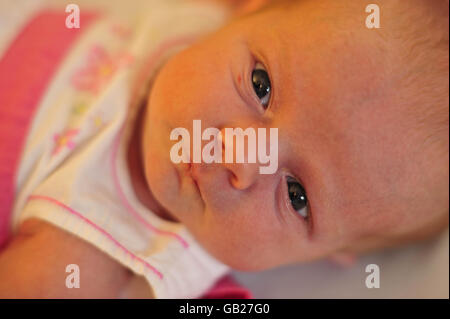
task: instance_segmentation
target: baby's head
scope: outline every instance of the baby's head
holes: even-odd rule
[[[143,158],[148,184],[159,203],[188,229],[205,248],[218,259],[237,269],[256,270],[338,254],[356,253],[431,236],[448,225],[448,155],[448,1],[380,1],[381,29],[369,29],[365,26],[367,1],[310,1],[282,1],[234,21],[219,31],[171,58],[160,71],[151,90],[143,134]],[[173,128],[182,127],[190,130],[195,119],[201,120],[202,128],[278,128],[278,170],[273,174],[260,174],[258,164],[220,163],[186,165],[172,163],[169,151],[175,142],[169,138]]]

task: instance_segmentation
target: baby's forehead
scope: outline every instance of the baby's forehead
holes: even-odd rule
[[[351,66],[367,69],[370,65],[372,75],[378,72],[383,67],[382,63],[387,60],[387,53],[383,48],[380,42],[380,35],[376,32],[370,32],[365,25],[364,19],[345,19],[351,15],[351,9],[343,9],[347,13],[334,12],[326,6],[318,6],[319,1],[288,1],[288,5],[276,5],[252,15],[242,20],[240,26],[236,30],[239,34],[243,28],[250,43],[256,43],[260,50],[268,51],[284,68],[297,72],[300,67],[314,69],[330,68],[327,76],[346,71],[355,72]],[[342,6],[336,6],[342,11]],[[346,67],[342,69],[343,63]]]

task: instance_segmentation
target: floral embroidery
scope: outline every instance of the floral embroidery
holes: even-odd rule
[[[110,29],[111,33],[120,38],[124,39],[128,38],[131,34],[131,30],[129,28],[119,24],[113,24]]]
[[[94,123],[97,127],[101,127],[103,125],[103,121],[101,117],[98,116],[94,118]]]
[[[103,118],[102,116],[97,114],[98,115],[93,116],[92,118],[92,122],[94,126],[98,129],[102,128],[106,123]]]
[[[88,106],[86,102],[79,102],[75,103],[72,109],[72,113],[75,115],[81,115],[85,113],[88,108]]]
[[[81,94],[82,98],[77,98],[72,105],[68,123],[68,127],[80,127],[80,123],[83,119],[83,115],[89,110],[92,100],[107,83],[111,80],[115,73],[121,68],[129,66],[133,61],[133,56],[126,52],[120,52],[113,54],[100,45],[94,45],[88,53],[86,63],[74,73],[71,79],[72,85],[78,90],[77,95]],[[64,148],[73,149],[75,146],[74,139],[80,131],[79,129],[69,129],[60,134],[55,134],[53,138],[55,143],[52,155],[59,153]],[[89,117],[89,123],[96,129],[102,129],[106,124],[103,114],[95,114]],[[113,29],[117,36],[124,36],[128,35],[127,29],[116,26]]]
[[[54,138],[54,140],[55,146],[53,150],[52,155],[56,155],[59,151],[65,147],[72,149],[74,148],[75,144],[72,139],[79,133],[79,129],[70,129],[72,130],[68,130],[61,134],[55,134],[53,138]]]
[[[77,71],[72,78],[72,83],[78,90],[91,92],[95,94],[99,92],[102,87],[109,81],[117,70],[122,67],[127,66],[134,60],[131,55],[127,53],[120,53],[115,56],[111,56],[103,47],[98,46],[94,46],[88,54],[88,60],[85,66]]]

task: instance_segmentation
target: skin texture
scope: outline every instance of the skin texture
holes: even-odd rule
[[[438,156],[419,147],[419,138],[409,123],[405,122],[399,103],[404,97],[397,92],[395,76],[389,72],[395,63],[394,54],[383,51],[379,34],[364,27],[364,5],[340,5],[333,1],[306,1],[289,8],[282,6],[259,12],[235,21],[223,29],[170,59],[157,76],[149,97],[141,143],[144,172],[150,190],[155,200],[174,220],[185,224],[201,244],[218,259],[237,269],[258,270],[299,261],[308,261],[326,256],[361,251],[394,243],[396,238],[418,231],[423,225],[426,230],[441,228],[448,224],[448,156]],[[258,164],[173,164],[170,159],[170,149],[175,142],[168,139],[173,128],[182,127],[191,131],[194,118],[202,120],[202,128],[215,127],[266,128],[275,127],[279,129],[279,170],[273,175],[258,174]],[[305,220],[289,207],[285,175],[296,176],[306,190],[309,202],[309,218]],[[257,62],[263,63],[272,82],[272,94],[269,108],[264,112],[251,86],[251,74]]]

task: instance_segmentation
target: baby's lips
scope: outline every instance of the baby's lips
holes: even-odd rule
[[[193,163],[189,163],[189,168],[188,173],[194,184],[203,202],[205,202],[205,199],[201,190],[201,186],[199,182],[199,172],[202,164]]]
[[[189,163],[189,171],[192,178],[197,185],[198,183],[199,165],[201,165],[196,163]]]

